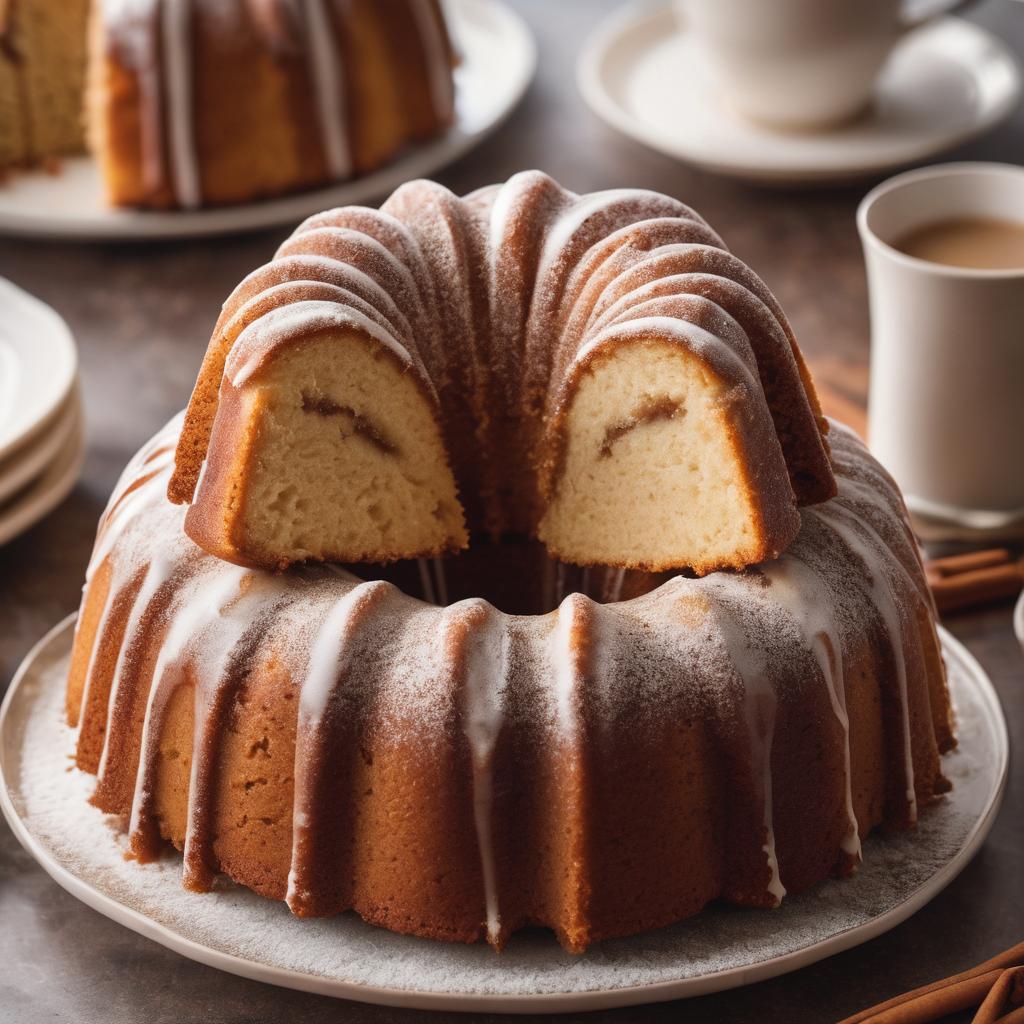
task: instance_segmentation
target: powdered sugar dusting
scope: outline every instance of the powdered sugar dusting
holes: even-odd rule
[[[828,881],[770,911],[750,912],[715,905],[691,921],[632,938],[606,942],[577,958],[564,953],[549,934],[520,933],[500,957],[484,946],[451,945],[405,937],[365,925],[353,913],[330,919],[293,919],[286,907],[219,880],[214,892],[197,896],[180,888],[181,859],[175,853],[147,866],[125,860],[121,824],[87,804],[95,780],[67,763],[75,735],[63,723],[63,693],[67,656],[40,657],[41,671],[25,679],[15,704],[31,703],[23,734],[20,778],[11,779],[13,797],[29,830],[49,857],[110,899],[135,910],[179,936],[248,961],[349,984],[378,986],[401,991],[517,995],[590,992],[674,982],[750,967],[824,941],[899,907],[957,856],[971,838],[998,785],[1000,738],[992,714],[954,649],[946,649],[958,719],[959,749],[944,760],[944,769],[954,782],[954,791],[923,815],[916,829],[898,836],[869,838],[863,868],[852,880]],[[65,632],[59,641],[65,651],[70,638]]]
[[[410,353],[391,333],[355,309],[326,301],[307,300],[273,309],[247,327],[239,336],[225,366],[225,375],[235,387],[243,386],[260,367],[270,351],[285,340],[320,330],[359,331],[369,335],[393,353],[405,364],[413,362]]]

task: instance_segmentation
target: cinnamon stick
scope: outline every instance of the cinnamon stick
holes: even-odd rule
[[[1024,1024],[1024,1005],[1016,1009],[1011,1011],[998,1019],[996,1024]]]
[[[996,548],[968,552],[931,560],[926,564],[926,572],[943,577],[969,571],[1007,563],[1012,561],[1013,557],[1010,551],[1004,548]]]
[[[966,982],[982,979],[976,987],[966,986],[951,994],[954,1001],[969,991],[979,993],[974,1001],[945,1010],[946,1014],[975,1005],[979,1002],[1006,968],[1024,964],[1024,942],[1015,946],[968,970],[900,995],[845,1019],[841,1024],[862,1024],[869,1021],[873,1024],[908,1024],[912,1021],[922,1022],[935,1020],[937,1016],[925,1017],[886,1017],[882,1015],[947,989],[955,989]],[[934,1005],[941,1011],[941,1001],[937,1000]]]
[[[925,573],[939,611],[952,611],[1016,595],[1024,586],[1024,559],[1016,560],[1007,549],[990,549],[933,560],[926,563]]]
[[[1008,1010],[1024,1001],[1024,965],[1003,970],[985,998],[971,1024],[998,1024],[1005,1015],[1004,1011]]]
[[[984,999],[1003,972],[997,969],[979,975],[963,979],[952,984],[941,984],[895,999],[849,1019],[841,1024],[854,1024],[862,1021],[866,1024],[929,1024],[951,1014],[976,1006]]]

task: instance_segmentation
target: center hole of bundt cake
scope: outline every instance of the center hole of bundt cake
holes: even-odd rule
[[[583,567],[558,562],[550,558],[542,544],[533,540],[510,538],[494,541],[474,538],[468,550],[455,555],[439,558],[398,561],[387,565],[353,565],[348,568],[361,579],[385,579],[409,595],[437,605],[450,605],[469,598],[483,598],[505,613],[527,615],[545,614],[556,609],[568,594],[579,592],[599,603],[609,603],[630,598],[649,591],[661,584],[668,574],[655,574],[602,566]]]

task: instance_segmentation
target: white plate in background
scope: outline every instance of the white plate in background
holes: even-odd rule
[[[462,60],[456,71],[456,123],[440,138],[408,149],[395,161],[367,175],[322,188],[247,204],[189,211],[145,211],[110,208],[104,203],[98,166],[85,156],[65,160],[57,174],[41,170],[13,175],[0,189],[0,233],[56,238],[95,240],[158,239],[223,234],[297,223],[309,215],[336,206],[367,202],[384,196],[406,181],[428,175],[457,159],[495,130],[515,107],[531,81],[536,67],[536,44],[521,16],[498,0],[444,0],[452,35]]]
[[[73,388],[68,398],[55,415],[51,424],[33,441],[20,447],[9,457],[0,461],[0,516],[2,516],[2,506],[32,481],[41,475],[43,471],[69,443],[75,431],[81,429],[81,401],[77,388]]]
[[[0,459],[7,459],[19,448],[38,436],[68,397],[77,375],[78,362],[77,351],[70,331],[63,319],[50,307],[5,279],[0,278]]]
[[[584,98],[596,114],[617,130],[657,150],[710,171],[761,183],[790,185],[851,180],[876,175],[941,152],[992,127],[1013,112],[1021,91],[1021,75],[1016,60],[1002,43],[986,30],[956,18],[939,19],[911,32],[898,44],[878,80],[873,108],[859,120],[825,131],[781,131],[758,125],[727,110],[719,91],[705,71],[695,38],[680,27],[671,1],[631,4],[609,16],[586,41],[577,66],[577,80]]]
[[[74,486],[80,473],[85,451],[84,430],[80,417],[75,428],[62,449],[38,478],[6,504],[0,507],[0,545],[5,544],[30,528],[47,515],[64,499]]]

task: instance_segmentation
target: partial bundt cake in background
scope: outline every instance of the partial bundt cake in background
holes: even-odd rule
[[[140,0],[98,0],[94,22],[86,115],[110,203],[121,206],[190,207],[250,201],[364,173],[390,160],[406,144],[436,135],[453,121],[453,58],[439,0]]]
[[[363,174],[391,160],[407,144],[437,136],[454,118],[453,54],[439,0],[93,0],[86,61],[86,1],[8,0],[0,6],[0,166],[31,164],[84,149],[83,122],[111,205],[151,208],[185,208],[252,201]]]
[[[623,189],[578,196],[535,171],[461,198],[424,180],[403,186],[377,211],[353,206],[318,215],[301,225],[269,264],[247,277],[227,301],[212,337],[187,414],[169,492],[173,501],[190,503],[184,529],[206,551],[242,565],[282,568],[299,561],[378,562],[438,555],[466,548],[470,536],[539,537],[559,561],[650,570],[738,568],[780,555],[799,530],[798,506],[831,498],[834,484],[814,389],[785,317],[766,287],[688,206],[658,193]]]
[[[86,27],[90,0],[0,0],[0,174],[6,169],[41,166],[60,157],[81,152],[84,147],[82,99],[86,60]]]
[[[699,579],[609,569],[576,571],[543,570],[535,548],[502,561],[493,550],[473,569],[475,549],[419,574],[406,562],[362,578],[336,567],[308,566],[277,574],[230,565],[199,548],[183,534],[184,508],[166,499],[180,419],[144,447],[123,475],[101,520],[76,632],[67,695],[68,718],[78,726],[77,765],[97,775],[94,804],[130,821],[130,847],[141,861],[157,856],[168,841],[184,852],[184,885],[201,892],[218,871],[305,916],[356,910],[368,923],[439,940],[504,942],[523,925],[547,925],[568,949],[680,921],[714,899],[762,908],[857,864],[863,839],[874,827],[905,828],[946,788],[938,754],[952,745],[950,708],[929,593],[897,487],[849,431],[832,429],[838,496],[800,511],[800,533],[781,558],[740,572],[716,572]],[[509,615],[483,598],[499,592],[527,614]]]

